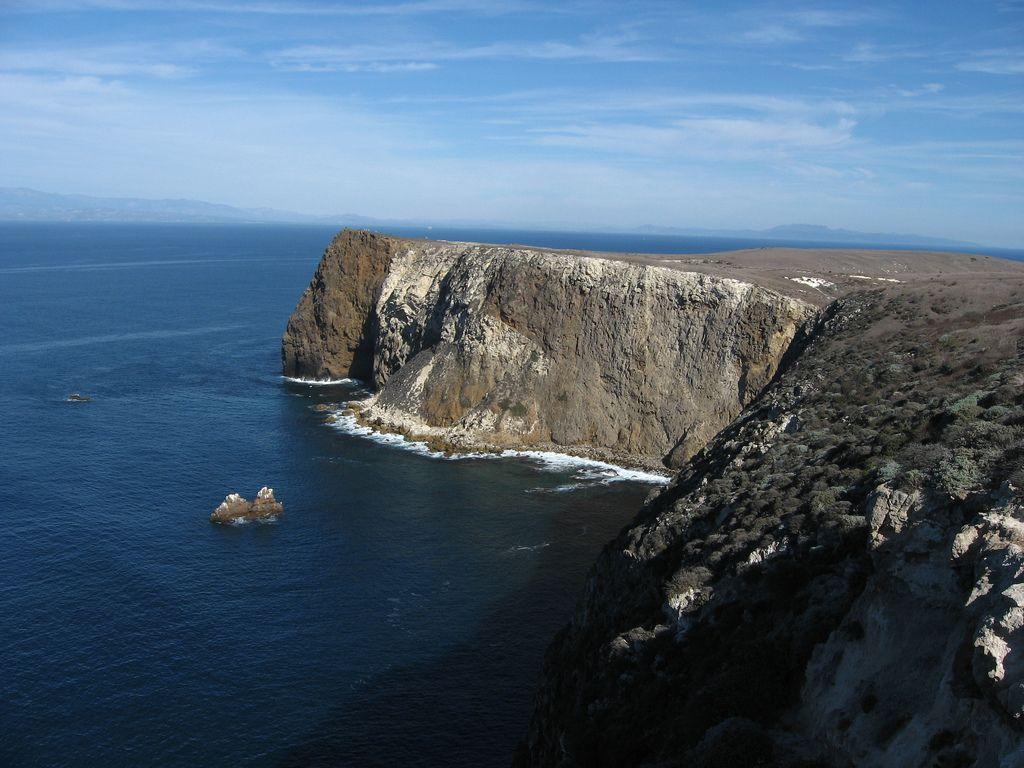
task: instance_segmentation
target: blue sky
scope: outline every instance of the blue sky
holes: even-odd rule
[[[913,232],[1015,247],[1024,246],[1024,2],[808,3],[694,2],[606,2],[544,3],[527,0],[413,0],[377,3],[187,0],[4,0],[0,23],[0,185],[99,195],[190,198],[326,214],[348,212],[388,218],[467,219],[523,225],[753,227],[799,222],[876,231]]]

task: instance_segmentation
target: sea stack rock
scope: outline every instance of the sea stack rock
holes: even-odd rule
[[[264,521],[273,519],[283,513],[283,504],[277,501],[271,488],[264,486],[258,492],[252,503],[237,493],[229,494],[210,516],[211,523],[229,523],[255,521]]]
[[[264,486],[258,492],[250,508],[250,514],[257,518],[263,518],[277,516],[283,512],[283,504],[277,501],[271,488]]]

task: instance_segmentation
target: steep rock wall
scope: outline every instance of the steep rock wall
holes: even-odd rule
[[[533,447],[581,453],[620,462],[655,465],[668,453],[671,466],[679,466],[733,418],[769,382],[798,328],[814,311],[810,305],[751,284],[727,278],[537,249],[395,239],[363,232],[345,231],[332,242],[288,326],[281,349],[285,375],[316,377],[354,376],[371,382],[378,390],[361,415],[370,424],[468,447]]]
[[[329,244],[311,281],[290,318],[282,342],[282,362],[284,375],[317,379],[350,377],[370,381],[373,377],[374,344],[376,336],[376,302],[389,265],[393,242],[368,232],[345,230]]]

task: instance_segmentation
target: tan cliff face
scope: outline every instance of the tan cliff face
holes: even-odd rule
[[[361,418],[380,428],[439,438],[462,447],[533,447],[579,453],[630,464],[654,465],[667,455],[673,467],[685,461],[731,420],[769,382],[798,328],[814,312],[810,304],[739,280],[669,268],[530,248],[395,239],[364,232],[344,231],[331,243],[284,336],[282,354],[285,375],[320,378],[357,377],[372,383],[377,390]]]

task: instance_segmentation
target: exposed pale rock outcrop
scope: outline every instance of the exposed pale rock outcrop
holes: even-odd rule
[[[363,378],[377,389],[360,413],[363,421],[384,430],[399,431],[465,447],[531,447],[579,453],[628,464],[656,465],[667,455],[670,466],[679,466],[733,418],[769,382],[801,324],[813,313],[810,305],[743,281],[681,270],[529,248],[395,239],[364,232],[344,231],[332,242],[287,327],[282,346],[284,373],[290,376]]]
[[[229,494],[210,516],[211,523],[229,523],[272,520],[282,514],[284,510],[283,503],[276,500],[273,489],[264,486],[257,493],[255,498],[251,502],[236,493]]]

